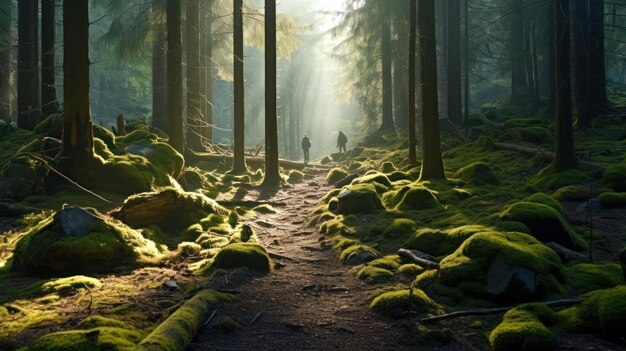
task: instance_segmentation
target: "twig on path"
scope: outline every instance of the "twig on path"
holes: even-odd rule
[[[268,255],[273,259],[281,259],[294,262],[295,262],[299,261],[290,257],[279,254],[272,252],[268,252]]]
[[[209,324],[215,317],[217,313],[217,309],[215,309],[211,314],[208,319],[204,322],[203,326],[205,326]]]
[[[262,314],[262,312],[258,312],[250,321],[249,324],[251,325],[255,323],[259,318]]]

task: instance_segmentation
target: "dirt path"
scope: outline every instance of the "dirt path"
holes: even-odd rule
[[[267,276],[253,280],[238,289],[239,302],[226,305],[219,310],[215,320],[227,316],[237,321],[242,328],[234,332],[227,332],[208,327],[200,333],[189,350],[219,350],[223,351],[268,350],[409,350],[399,344],[403,328],[372,313],[367,304],[366,295],[371,288],[363,284],[350,272],[350,268],[341,264],[332,249],[324,247],[315,228],[307,225],[308,216],[321,197],[331,189],[325,185],[323,174],[318,174],[291,188],[282,190],[274,194],[261,193],[257,190],[250,190],[244,199],[284,202],[289,206],[277,209],[277,214],[266,215],[260,220],[250,224],[271,253],[287,257],[282,259],[274,259],[279,268]],[[258,313],[262,313],[254,323],[250,323]]]

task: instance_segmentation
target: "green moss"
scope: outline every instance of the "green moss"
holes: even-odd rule
[[[426,228],[416,231],[405,244],[406,248],[418,250],[427,253],[436,257],[452,254],[463,242],[472,236],[478,233],[491,231],[492,229],[487,227],[476,225],[469,225],[447,230],[439,230]]]
[[[291,184],[294,184],[302,182],[304,179],[304,173],[296,170],[291,170],[288,175],[287,181]]]
[[[27,351],[84,351],[99,350],[122,351],[131,351],[135,350],[143,335],[142,333],[135,330],[107,327],[102,327],[89,330],[66,331],[49,334],[40,338],[31,345],[27,347]]]
[[[216,256],[212,268],[220,268],[227,269],[241,267],[246,267],[254,271],[267,273],[271,270],[272,266],[270,259],[266,250],[261,245],[246,243],[233,243],[223,248]]]
[[[105,128],[98,125],[93,125],[93,134],[94,138],[96,138],[102,141],[107,147],[107,148],[112,150],[116,148],[115,137],[115,136],[112,132]]]
[[[58,113],[49,116],[35,126],[33,130],[34,133],[40,136],[46,136],[61,139],[62,135],[63,125],[63,115]]]
[[[343,179],[349,175],[349,173],[343,169],[341,168],[333,168],[329,173],[327,177],[327,181],[329,185],[332,185]]]
[[[388,270],[381,268],[366,266],[361,269],[357,274],[358,278],[365,281],[370,284],[379,284],[387,282],[393,278],[393,273]]]
[[[563,206],[556,200],[552,197],[544,193],[536,193],[522,200],[522,202],[527,202],[545,205],[553,209],[563,216],[563,218],[567,218],[567,213]]]
[[[435,196],[429,189],[419,186],[421,187],[408,187],[394,208],[398,210],[407,211],[415,210],[414,211],[433,209],[442,208],[438,200]],[[402,189],[399,193],[403,193]]]
[[[253,207],[253,211],[261,214],[274,214],[278,212],[271,206],[269,205],[260,205],[254,208]]]
[[[503,140],[508,141],[511,137],[513,140],[543,145],[546,144],[550,144],[552,139],[552,133],[547,128],[538,126],[529,126],[527,127],[514,127],[510,129],[507,134],[503,135]]]
[[[421,312],[427,312],[435,308],[436,304],[420,289],[413,289],[412,296],[410,290],[400,290],[383,293],[373,299],[369,307],[378,313],[379,313],[385,316],[392,317],[397,317],[402,315],[402,313],[407,312],[411,310]]]
[[[198,256],[202,250],[202,246],[196,243],[187,242],[183,242],[178,245],[177,252],[183,257],[189,257]]]
[[[409,219],[403,218],[398,219],[394,219],[384,231],[383,234],[385,237],[392,238],[406,238],[412,234],[415,230],[416,226],[417,226],[415,222]]]
[[[382,173],[389,174],[394,172],[398,170],[392,162],[385,162],[380,166],[379,171]]]
[[[515,308],[506,313],[501,324],[498,325],[491,333],[489,338],[491,346],[494,351],[547,351],[556,349],[557,345],[556,335],[548,329],[544,323],[550,324],[554,322],[555,318],[554,313],[550,308],[543,304],[529,304]]]
[[[91,316],[86,318],[80,322],[77,326],[81,329],[91,329],[101,327],[108,327],[133,330],[134,328],[128,324],[124,322],[114,319],[102,316],[96,316]]]
[[[227,333],[231,333],[241,329],[241,327],[238,322],[237,322],[230,317],[226,316],[221,316],[218,320],[214,322],[211,326],[212,329],[216,329],[222,332]]]
[[[560,213],[551,207],[540,203],[522,202],[518,202],[506,208],[501,212],[499,218],[522,223],[529,228],[531,234],[539,240],[543,242],[555,242],[572,249],[584,248],[586,244],[582,238],[577,235]]]
[[[361,263],[357,258],[362,256],[370,258],[370,261],[377,258],[381,257],[381,254],[376,250],[368,246],[359,244],[355,244],[346,248],[341,252],[340,259],[342,263],[350,263],[356,261],[355,263]]]
[[[103,158],[104,159],[108,159],[114,157],[114,155],[103,141],[97,138],[94,138],[94,150],[95,154]]]
[[[476,162],[465,167],[461,169],[456,173],[455,177],[462,179],[467,182],[477,185],[498,185],[499,182],[497,177],[492,169],[489,164],[482,162]]]
[[[384,208],[377,192],[376,187],[372,184],[364,183],[366,184],[360,184],[350,185],[344,188],[338,196],[338,212],[345,215],[369,213],[379,211]]]
[[[548,166],[531,178],[528,182],[528,184],[541,190],[557,189],[565,186],[587,184],[590,180],[589,174],[577,169],[572,169],[561,172],[557,172],[552,166]]]
[[[603,174],[602,179],[603,184],[607,187],[617,192],[626,192],[626,161],[621,163],[612,165],[607,168]]]
[[[392,186],[391,182],[388,177],[384,174],[376,172],[371,174],[360,177],[353,180],[352,184],[378,184],[387,188]]]
[[[399,267],[398,270],[400,273],[408,277],[415,277],[425,271],[426,270],[422,267],[418,265],[414,264],[404,264]]]
[[[621,268],[619,264],[609,263],[598,264],[580,263],[565,268],[563,272],[565,276],[567,285],[577,294],[584,293],[595,290],[611,288],[624,283],[624,276]]]
[[[590,192],[589,186],[583,185],[572,185],[568,186],[562,187],[555,191],[552,195],[556,200],[563,201],[574,201],[587,200],[594,195]]]
[[[196,168],[185,168],[180,177],[178,181],[185,191],[192,191],[190,192],[196,191],[202,188],[205,184],[206,180],[204,176],[200,170]]]
[[[372,261],[366,264],[367,266],[385,269],[390,271],[394,271],[400,267],[401,261],[400,257],[397,255],[389,255]]]
[[[78,290],[83,289],[92,289],[101,287],[101,283],[98,279],[84,276],[72,276],[74,277],[63,278],[54,280],[47,282],[42,285],[42,291],[47,294],[56,293],[63,295],[70,294]]]
[[[203,325],[211,312],[219,302],[235,300],[232,295],[222,294],[207,290],[202,290],[192,298],[186,302],[142,341],[138,349],[144,351],[177,351],[183,349],[191,342],[198,331]]]
[[[602,193],[598,198],[599,202],[606,208],[612,209],[613,208],[617,208],[626,207],[626,192],[620,193],[609,192],[607,193]]]

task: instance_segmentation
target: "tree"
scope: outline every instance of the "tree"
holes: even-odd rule
[[[448,116],[451,121],[457,125],[461,125],[463,121],[461,86],[461,0],[448,0],[448,43],[447,68],[448,87],[447,91],[448,97],[447,101],[448,105]]]
[[[512,0],[511,5],[511,20],[510,43],[511,53],[510,51],[511,65],[511,102],[519,102],[520,98],[525,101],[529,88],[527,81],[526,71],[524,43],[525,34],[524,31],[524,0]]]
[[[56,90],[55,72],[56,62],[55,64],[56,50],[55,42],[56,38],[56,0],[42,0],[41,11],[41,51],[42,55],[41,64],[41,80],[42,112],[43,116],[48,116],[57,112],[58,106]]]
[[[12,101],[10,92],[12,76],[11,59],[11,38],[12,14],[13,10],[11,1],[4,1],[0,3],[0,120],[10,122],[11,108]]]
[[[555,10],[555,49],[556,67],[555,78],[557,83],[556,96],[556,134],[555,157],[553,165],[558,172],[575,166],[575,158],[572,119],[571,87],[570,70],[570,34],[569,11],[569,0],[557,0],[554,2]]]
[[[279,157],[277,125],[277,78],[276,45],[276,0],[265,0],[265,80],[266,78],[265,115],[265,175],[263,183],[264,186],[279,186],[281,181],[279,169]]]
[[[422,164],[420,180],[439,179],[445,178],[445,174],[441,152],[439,129],[438,106],[437,75],[436,41],[435,18],[435,9],[434,0],[419,0],[419,7],[418,11],[419,17],[420,50],[421,88],[422,124]]]
[[[589,60],[590,56],[588,44],[590,39],[589,34],[589,0],[574,0],[573,16],[574,56],[573,58],[576,83],[575,86],[576,102],[578,113],[578,121],[577,126],[582,129],[591,127],[591,119],[588,101],[589,95]]]
[[[167,95],[167,108],[169,120],[169,142],[172,147],[182,154],[184,154],[185,145],[183,111],[183,90],[182,67],[181,18],[181,0],[167,0],[167,30],[168,34],[167,41],[167,84],[168,88]]]
[[[18,3],[18,110],[18,127],[31,130],[37,125],[41,118],[40,109],[40,100],[39,93],[40,89],[39,80],[39,58],[38,35],[38,0],[19,0]]]
[[[187,38],[186,42],[187,66],[187,146],[198,151],[202,146],[202,139],[206,137],[202,132],[203,127],[206,122],[202,113],[201,103],[200,84],[201,69],[200,64],[200,34],[199,30],[200,22],[200,5],[199,0],[186,0],[186,12],[187,16],[186,25],[186,34]]]
[[[233,173],[241,173],[247,170],[245,158],[245,145],[244,130],[245,126],[244,83],[244,53],[243,30],[243,0],[233,0],[234,9],[233,13],[234,17],[233,21],[234,63],[234,118],[233,129],[234,135],[233,148],[234,152],[232,170]]]
[[[169,119],[167,115],[167,91],[166,87],[167,83],[166,74],[166,67],[167,61],[165,44],[166,46],[166,40],[163,31],[164,27],[160,27],[152,44],[152,102],[152,125],[168,134],[169,134]]]
[[[64,102],[63,155],[71,164],[83,166],[88,164],[93,158],[94,151],[93,146],[93,137],[89,95],[89,23],[88,2],[81,0],[63,0],[63,34],[65,43],[72,43],[72,45],[64,45]]]
[[[416,143],[416,58],[417,52],[416,48],[417,36],[417,0],[410,0],[410,22],[409,61],[409,77],[408,81],[409,103],[408,129],[409,139],[409,162],[412,166],[417,163]]]
[[[589,93],[588,98],[591,117],[596,117],[605,113],[609,107],[609,102],[607,97],[606,80],[605,40],[604,22],[604,0],[589,0],[589,34],[590,38],[589,43]]]
[[[395,132],[395,126],[393,116],[393,96],[392,73],[392,45],[391,30],[389,20],[389,14],[385,11],[381,11],[381,15],[383,18],[381,20],[381,53],[382,75],[382,92],[383,96],[382,111],[382,123],[379,131],[388,132]]]

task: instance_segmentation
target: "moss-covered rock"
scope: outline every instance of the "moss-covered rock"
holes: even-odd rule
[[[343,179],[349,175],[349,173],[343,169],[341,168],[333,168],[329,173],[327,177],[327,181],[329,185],[332,185]]]
[[[624,283],[624,276],[621,268],[619,264],[611,263],[579,263],[565,267],[563,271],[567,285],[575,293],[580,294],[595,290],[611,288]]]
[[[612,189],[617,192],[626,192],[626,162],[622,162],[622,163],[611,166],[607,168],[603,174],[602,179],[603,184],[607,187]]]
[[[477,185],[498,185],[499,181],[497,177],[489,164],[482,162],[478,162],[469,165],[461,169],[456,173],[455,177],[459,178],[469,183]]]
[[[223,248],[216,256],[213,263],[212,268],[219,268],[228,269],[240,267],[246,267],[253,271],[266,273],[270,272],[272,266],[271,261],[265,248],[257,244],[247,243],[233,243]]]
[[[97,273],[107,273],[121,266],[135,265],[148,259],[153,259],[161,255],[154,242],[144,238],[140,233],[93,210],[71,207],[54,214],[33,228],[17,242],[12,262],[12,268],[18,271],[32,274],[53,272],[62,275]]]
[[[76,330],[53,333],[42,337],[26,348],[29,351],[84,351],[99,350],[122,351],[131,351],[135,350],[143,335],[141,332],[133,329],[127,329],[108,327],[102,327],[89,330]]]
[[[387,282],[393,278],[393,273],[386,269],[375,267],[370,266],[366,266],[361,269],[357,274],[358,278],[365,281],[370,284],[381,284]]]
[[[388,188],[392,186],[391,182],[388,177],[384,174],[375,172],[375,173],[370,174],[357,178],[352,181],[352,184],[356,185],[357,184],[378,184]]]
[[[382,293],[372,300],[370,307],[372,309],[378,313],[388,317],[400,317],[404,313],[409,311],[426,312],[430,311],[436,307],[436,304],[427,296],[425,292],[419,289],[413,289],[413,291],[406,289],[408,290],[400,290]]]
[[[553,166],[548,166],[542,170],[530,179],[529,178],[528,184],[541,190],[558,189],[567,186],[584,184],[588,184],[590,180],[590,176],[581,170],[577,169],[570,169],[560,172],[556,170]]]
[[[522,200],[522,202],[527,202],[545,205],[553,209],[563,216],[563,218],[567,219],[567,213],[564,207],[554,198],[544,193],[536,193],[530,196],[529,196]]]
[[[66,295],[71,294],[76,291],[83,289],[93,289],[101,287],[101,283],[98,279],[84,276],[72,276],[74,277],[63,278],[50,281],[43,284],[41,288],[42,292],[47,293],[45,294],[56,293],[62,295]]]
[[[42,191],[44,182],[44,178],[49,170],[39,162],[25,156],[14,159],[0,167],[0,198],[16,201],[20,201],[29,196],[38,193]]]
[[[373,184],[359,184],[357,185],[350,185],[342,190],[337,197],[338,201],[337,211],[341,214],[347,215],[352,214],[358,214],[375,212],[383,209],[384,208],[375,188]]]
[[[186,228],[211,214],[227,215],[228,211],[220,206],[213,200],[199,193],[190,193],[181,191],[174,188],[167,188],[156,192],[144,193],[131,196],[124,201],[122,207],[112,212],[112,216],[131,226],[140,228],[156,225],[165,230],[178,230]]]
[[[417,225],[414,221],[406,218],[397,218],[399,219],[394,219],[384,231],[383,235],[388,238],[406,238],[413,234]]]
[[[348,265],[355,265],[369,262],[381,257],[381,254],[376,250],[368,246],[355,243],[344,248],[340,247],[342,250],[340,257],[341,262]]]
[[[291,170],[288,175],[287,181],[291,184],[296,184],[301,182],[304,180],[305,174],[302,172],[295,170]]]
[[[489,339],[493,351],[547,351],[556,349],[557,345],[556,335],[544,324],[551,325],[556,321],[555,313],[545,304],[533,304],[523,305],[513,309],[506,313],[501,324],[500,324],[490,333]]]
[[[599,202],[603,207],[611,209],[616,208],[626,207],[626,192],[619,193],[611,192],[603,193],[598,197]]]
[[[196,168],[185,168],[180,177],[179,182],[185,191],[192,192],[199,190],[203,187],[206,180],[200,170]]]
[[[585,243],[574,231],[561,214],[550,206],[538,203],[524,202],[518,202],[504,209],[500,214],[500,218],[503,219],[523,223],[534,237],[543,242],[554,242],[571,249],[579,249],[585,247]]]
[[[409,238],[404,247],[411,249],[418,250],[436,257],[441,256],[448,255],[454,252],[462,245],[465,240],[478,233],[491,231],[491,229],[483,226],[475,225],[469,225],[447,230],[441,230],[426,228],[418,230]]]
[[[93,125],[93,134],[94,138],[98,138],[99,139],[106,145],[108,149],[112,150],[115,149],[116,145],[115,140],[115,136],[112,132],[105,128],[98,125]]]
[[[441,205],[436,197],[429,189],[420,186],[414,187],[409,186],[401,190],[399,194],[404,193],[403,194],[394,209],[405,211],[409,211],[414,210],[414,211],[434,209],[441,208]],[[406,189],[406,191],[402,190]]]
[[[392,162],[385,162],[380,166],[379,171],[382,173],[389,174],[394,172],[398,170]]]

